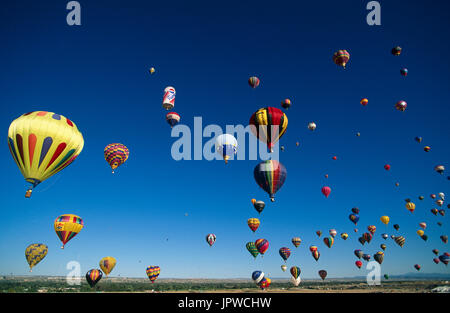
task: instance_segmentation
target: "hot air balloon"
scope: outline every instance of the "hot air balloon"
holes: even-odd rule
[[[419,222],[419,226],[424,229],[426,229],[426,225],[427,226],[425,222],[421,222],[420,224]]]
[[[324,186],[324,188],[323,186],[321,190],[324,196],[328,198],[328,196],[329,196],[331,192],[331,188],[327,186]]]
[[[439,192],[441,193],[438,193],[438,197],[439,196],[441,200],[445,200],[445,194],[443,192]]]
[[[298,147],[300,143],[297,141],[296,144],[297,148]]]
[[[101,259],[99,263],[100,267],[107,277],[116,265],[116,259],[113,257],[105,257]]]
[[[246,245],[246,247],[250,254],[255,258],[257,257],[259,253],[257,248],[256,247],[254,242],[248,242]]]
[[[149,70],[150,74],[154,74],[155,72],[155,68],[153,67],[152,66]]]
[[[442,209],[438,211],[441,216],[445,216],[445,210]]]
[[[282,257],[285,262],[286,262],[289,257],[291,253],[291,250],[290,249],[286,247],[283,247],[279,249],[279,253],[281,257]]]
[[[322,231],[318,230],[317,232],[316,230],[316,233],[318,236],[320,238],[322,234]]]
[[[163,100],[162,105],[164,109],[169,110],[173,109],[176,95],[176,91],[174,87],[170,86],[167,86],[164,90]]]
[[[435,194],[431,194],[430,196],[433,200],[434,198],[435,200],[436,196]]]
[[[442,226],[442,223],[441,222],[437,222],[438,226]]]
[[[400,70],[400,74],[403,76],[407,76],[408,72],[408,69],[407,68],[403,68]]]
[[[385,244],[381,244],[380,246],[383,251],[385,250],[387,246]]]
[[[334,238],[331,236],[327,237],[326,236],[323,240],[325,244],[328,248],[331,248],[334,242]]]
[[[25,256],[30,268],[30,272],[32,272],[32,268],[40,262],[47,254],[48,250],[48,246],[44,244],[40,243],[38,244],[31,244],[26,248],[25,252]]]
[[[363,254],[362,258],[366,261],[370,261],[371,257],[371,255],[369,254]]]
[[[180,115],[175,112],[170,112],[166,114],[166,120],[171,127],[172,128],[179,123],[181,117],[180,116]]]
[[[206,236],[206,240],[208,244],[212,247],[212,246],[215,242],[216,241],[216,237],[215,234],[211,234],[213,233],[209,234]]]
[[[425,198],[423,196],[419,196],[419,200],[423,200]]]
[[[389,171],[391,166],[389,164],[385,164],[387,165],[384,165],[384,169],[388,171],[388,169]]]
[[[320,256],[320,252],[316,250],[317,251],[313,251],[312,254],[313,258],[317,261],[319,260]]]
[[[301,243],[301,239],[298,237],[294,237],[293,239],[292,237],[292,242],[295,247],[297,248],[300,244]]]
[[[350,210],[355,214],[359,214],[360,211],[359,208],[355,207]]]
[[[259,219],[255,218],[252,218],[248,219],[248,225],[250,229],[254,232],[257,230],[260,224],[260,223]]]
[[[356,135],[358,137],[360,137],[361,133],[360,135],[360,132],[357,132]]]
[[[367,243],[371,243],[370,242],[372,239],[372,235],[371,233],[367,233],[367,232],[363,234],[363,237]]]
[[[64,249],[65,244],[74,237],[81,231],[84,226],[83,220],[79,216],[71,214],[63,214],[55,219],[54,224],[54,228],[57,235],[63,244],[62,249]]]
[[[402,236],[395,236],[394,239],[397,244],[401,247],[403,247],[403,246],[405,243],[405,238]]]
[[[421,268],[421,266],[419,264],[415,264],[414,267],[418,272]]]
[[[360,269],[361,268],[363,263],[361,261],[357,260],[355,263],[356,266]]]
[[[446,244],[448,243],[448,236],[446,235],[441,235],[440,238],[442,241],[443,242]]]
[[[329,232],[330,236],[334,237],[333,238],[337,235],[337,231],[334,229],[330,229]]]
[[[294,277],[296,279],[300,276],[301,272],[301,269],[297,266],[293,266],[290,268],[290,272],[293,278]]]
[[[228,163],[228,160],[234,156],[237,152],[237,141],[235,137],[229,134],[223,134],[219,136],[218,136],[215,143],[217,153],[221,155],[226,163]]]
[[[437,249],[433,249],[432,252],[436,255],[440,254],[439,253],[439,250]]]
[[[333,54],[333,60],[336,65],[344,67],[345,70],[346,65],[350,58],[350,55],[347,50],[339,50]]]
[[[382,223],[386,225],[388,224],[390,220],[389,216],[382,216],[380,219]]]
[[[287,269],[287,266],[284,264],[280,266],[282,267],[281,268],[284,273]]]
[[[436,200],[436,204],[440,207],[442,207],[443,204],[443,200],[439,199],[440,200]]]
[[[442,254],[444,255],[439,256],[439,260],[446,265],[450,262],[449,261],[450,257],[448,255]]]
[[[343,240],[347,240],[347,239],[349,235],[346,233],[341,233],[341,237]]]
[[[380,251],[378,252],[374,255],[375,262],[376,261],[381,265],[384,259],[384,253]]]
[[[43,111],[36,111],[24,114],[16,119],[10,124],[8,132],[8,146],[11,154],[15,162],[25,179],[31,186],[26,192],[25,197],[30,198],[33,188],[45,180],[66,167],[74,161],[82,151],[84,144],[83,137],[74,122],[63,116],[55,113]]]
[[[362,245],[364,245],[366,241],[364,237],[362,236],[363,237],[359,237],[358,240]]]
[[[376,230],[376,226],[372,225],[371,225],[367,227],[368,231],[373,235],[374,234]]]
[[[324,177],[327,178],[330,176],[327,174],[325,174]]]
[[[316,128],[317,127],[315,123],[314,122],[310,122],[308,125],[308,129],[312,131],[314,131]]]
[[[362,250],[357,249],[357,250],[354,251],[355,256],[357,256],[360,260],[361,258],[364,254]]]
[[[433,261],[437,264],[440,262],[439,258],[434,258]]]
[[[395,46],[397,47],[392,48],[391,53],[395,56],[399,56],[401,53],[402,52],[402,48],[399,46]]]
[[[422,240],[423,239],[425,241],[427,241],[428,237],[425,233],[424,235],[420,236]]]
[[[281,106],[285,109],[289,109],[289,108],[291,105],[291,101],[290,99],[286,99],[281,102]]]
[[[262,257],[267,250],[269,246],[269,242],[265,239],[258,239],[255,241],[255,245]]]
[[[253,76],[248,79],[248,84],[253,88],[254,88],[258,87],[260,83],[260,79],[258,77],[254,76]]]
[[[366,98],[364,98],[360,100],[360,104],[364,106],[366,106],[368,103],[368,99]]]
[[[256,201],[256,200],[253,202],[254,208],[259,212],[257,213],[261,213],[263,210],[265,206],[265,203],[262,201]]]
[[[432,208],[434,209],[431,209],[431,212],[435,215],[437,215],[438,211],[436,208]]]
[[[402,112],[406,110],[407,106],[407,102],[403,100],[400,100],[402,101],[398,101],[395,105],[395,108],[400,111],[402,111]]]
[[[318,247],[316,246],[311,246],[309,247],[310,251],[310,252],[314,252],[318,250]]]
[[[356,226],[359,220],[359,216],[354,214],[350,214],[349,217],[350,221],[351,220]]]
[[[156,279],[157,279],[160,274],[160,267],[158,266],[150,266],[146,268],[146,273],[151,282],[154,283]]]
[[[389,279],[389,275],[388,274],[384,274],[384,278],[387,279]]]
[[[91,288],[92,288],[99,282],[102,277],[103,274],[101,270],[97,269],[92,269],[88,271],[86,275],[86,279]]]
[[[268,277],[264,277],[262,281],[259,283],[259,287],[263,290],[264,290],[269,287],[271,283],[271,279]]]
[[[288,120],[286,115],[280,109],[272,107],[268,107],[266,108],[262,108],[255,112],[251,117],[249,122],[251,131],[259,140],[267,144],[268,148],[272,153],[273,147],[278,140],[283,136],[286,131],[288,124]]]
[[[127,160],[129,156],[129,152],[128,148],[124,145],[119,143],[113,143],[108,145],[107,145],[104,150],[104,155],[105,159],[111,167],[112,169],[112,173],[114,173],[114,170],[121,165]]]
[[[277,191],[281,188],[285,181],[287,174],[286,168],[279,162],[275,160],[268,160],[260,163],[255,167],[254,172],[254,176],[255,180],[260,187],[269,194],[272,202],[275,201],[274,196]]]
[[[408,210],[412,213],[414,212],[415,208],[415,204],[412,202],[408,202],[407,204],[406,202],[406,206],[405,204],[407,210]]]
[[[423,139],[422,137],[415,137],[415,141],[419,143],[421,143]]]
[[[325,270],[320,270],[318,271],[320,278],[321,276],[322,280],[326,280],[325,279],[327,275],[327,271]]]
[[[386,240],[389,236],[387,235],[389,234],[383,233],[382,236],[382,238]]]
[[[425,146],[424,149],[425,152],[428,152],[432,149],[428,146]]]
[[[258,284],[263,280],[264,276],[264,272],[257,270],[259,271],[254,271],[252,274],[252,280],[257,284]]]
[[[332,158],[333,160],[337,160],[337,156],[333,156]]]

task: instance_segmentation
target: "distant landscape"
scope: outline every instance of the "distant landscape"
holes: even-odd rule
[[[68,285],[65,277],[55,276],[0,276],[0,293],[69,293],[102,292],[168,293],[180,292],[199,293],[203,292],[210,293],[271,293],[275,292],[294,293],[402,293],[424,293],[435,292],[437,287],[446,287],[447,293],[450,288],[450,275],[428,274],[419,275],[412,273],[399,276],[393,276],[388,280],[382,278],[380,286],[369,286],[363,277],[326,279],[325,281],[310,279],[304,279],[298,287],[294,287],[288,278],[274,278],[269,289],[262,291],[249,279],[240,278],[232,279],[159,279],[154,285],[147,278],[105,277],[93,288],[88,285],[83,276],[80,280],[80,285]]]

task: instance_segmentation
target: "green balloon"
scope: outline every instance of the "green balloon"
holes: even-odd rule
[[[246,245],[247,250],[249,251],[251,255],[255,258],[258,256],[259,252],[254,242],[248,242]]]

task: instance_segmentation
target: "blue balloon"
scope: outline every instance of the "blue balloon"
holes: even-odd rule
[[[261,271],[254,271],[252,274],[252,278],[257,284],[261,282],[261,281],[264,277],[264,273]]]

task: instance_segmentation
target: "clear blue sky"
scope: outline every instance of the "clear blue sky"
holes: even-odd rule
[[[82,1],[82,26],[67,26],[65,1],[10,1],[0,9],[0,124],[5,137],[0,153],[0,221],[0,274],[28,274],[24,251],[29,244],[40,242],[49,245],[49,255],[33,269],[33,275],[65,275],[67,261],[80,261],[82,273],[96,267],[103,256],[114,256],[118,262],[111,275],[144,277],[147,265],[160,265],[162,278],[206,277],[210,278],[249,277],[254,270],[262,270],[272,277],[291,277],[279,268],[284,263],[278,253],[280,246],[290,247],[293,252],[286,265],[301,267],[303,277],[318,278],[317,271],[325,268],[331,277],[363,275],[367,270],[355,268],[353,250],[360,249],[373,256],[384,241],[387,245],[382,272],[392,275],[415,271],[412,265],[421,263],[423,273],[449,273],[449,267],[434,264],[432,250],[449,251],[438,237],[449,232],[448,216],[433,216],[429,210],[436,206],[428,195],[443,192],[450,196],[448,173],[439,176],[433,169],[438,163],[450,168],[449,87],[449,40],[450,2],[430,5],[423,1],[380,1],[382,9],[381,26],[366,25],[366,1],[345,0],[312,2],[286,1],[264,2],[244,1],[128,1],[125,6],[123,1]],[[170,152],[173,141],[161,102],[165,86],[176,87],[175,111],[181,115],[181,123],[192,127],[195,115],[203,117],[203,124],[247,124],[252,113],[264,106],[280,107],[281,100],[291,98],[288,128],[280,143],[286,147],[279,160],[287,167],[287,180],[273,204],[253,180],[253,170],[258,161],[173,161]],[[60,113],[74,121],[84,136],[85,146],[76,162],[37,187],[31,199],[24,199],[26,185],[9,152],[5,138],[10,122],[22,114],[36,109]],[[86,227],[61,250],[61,244],[53,229],[53,219],[66,212],[82,216]],[[113,175],[103,156],[103,147],[112,142],[124,143],[130,150],[129,160]],[[271,245],[263,258],[253,259],[244,244],[265,237]],[[258,217],[250,198],[266,201],[259,228],[254,235],[247,225],[247,218]],[[352,55],[346,71],[332,63],[332,55],[338,49],[347,49]],[[391,225],[398,223],[407,244],[401,249],[391,239],[383,240],[380,233],[397,234]],[[339,233],[331,250],[314,234],[319,228],[325,234],[334,227]],[[373,241],[363,247],[356,239],[371,224],[378,226]],[[348,217],[353,206],[361,208],[358,235]],[[416,233],[420,221],[428,223],[426,243]],[[262,80],[257,90],[248,87],[247,77],[255,75]],[[308,248],[315,243],[322,255],[318,263],[312,258]],[[410,197],[417,205],[414,215],[406,211],[404,199]],[[407,112],[396,111],[393,105],[400,100],[408,101]],[[399,44],[403,49],[401,57],[393,57],[389,50]],[[211,249],[204,238],[210,232],[218,236]],[[333,189],[328,200],[320,192],[325,184]],[[304,241],[296,250],[290,242],[295,235]],[[391,216],[389,227],[382,224],[379,219],[383,215]],[[311,120],[318,124],[315,133],[306,128]],[[410,73],[405,79],[398,71],[406,66]],[[358,103],[363,96],[370,100],[365,108]],[[346,242],[338,236],[341,232],[350,234]],[[152,77],[147,71],[152,65],[157,69]],[[413,141],[416,136],[424,137],[421,145]],[[387,162],[392,166],[389,173],[382,168]],[[423,146],[431,145],[431,152],[424,153]]]

